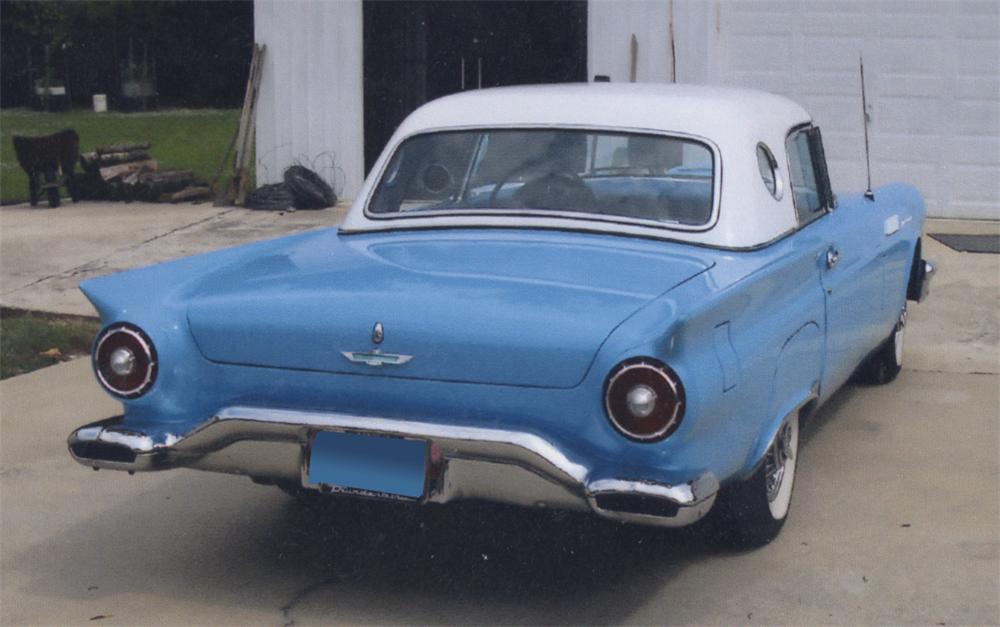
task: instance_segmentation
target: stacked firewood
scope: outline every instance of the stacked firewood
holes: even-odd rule
[[[211,197],[212,191],[206,182],[197,178],[191,170],[161,170],[158,161],[149,155],[150,142],[109,145],[100,147],[94,151],[82,154],[80,160],[84,172],[80,184],[82,196],[89,199],[162,202],[175,202],[203,200]]]

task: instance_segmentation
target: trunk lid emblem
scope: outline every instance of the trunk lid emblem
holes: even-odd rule
[[[342,351],[342,355],[349,360],[356,363],[362,363],[370,366],[379,367],[385,365],[401,365],[410,361],[413,356],[397,354],[383,353],[378,347],[370,351]],[[376,322],[373,328],[371,337],[374,344],[380,344],[384,339],[384,325],[380,322]]]
[[[342,351],[342,355],[349,360],[356,363],[363,363],[367,365],[377,367],[385,365],[401,365],[409,362],[413,357],[409,355],[382,353],[378,348],[371,351],[362,352],[352,351]]]

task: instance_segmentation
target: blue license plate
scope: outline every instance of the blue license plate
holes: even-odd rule
[[[325,485],[350,491],[365,492],[413,498],[420,498],[424,492],[427,445],[425,441],[349,433],[333,432],[317,432],[311,442],[307,483],[313,486]]]

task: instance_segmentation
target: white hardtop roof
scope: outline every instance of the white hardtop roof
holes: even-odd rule
[[[764,143],[778,160],[778,175],[789,190],[785,140],[791,128],[810,123],[811,117],[800,105],[782,96],[754,90],[695,85],[592,83],[491,88],[450,95],[420,106],[400,125],[371,171],[342,226],[342,232],[376,231],[406,228],[465,227],[566,228],[655,237],[734,249],[751,248],[770,242],[795,228],[797,222],[790,192],[776,200],[764,189],[756,157],[757,143]],[[588,220],[586,216],[503,216],[491,215],[421,216],[417,214],[390,220],[370,217],[364,211],[379,176],[400,143],[412,135],[437,130],[495,127],[593,127],[683,135],[707,140],[716,155],[715,173],[716,207],[711,227],[703,230],[685,230]]]
[[[460,127],[542,125],[617,127],[699,135],[717,143],[738,128],[778,126],[785,132],[792,126],[809,122],[811,117],[800,105],[784,97],[756,90],[693,85],[589,83],[585,84],[541,85],[495,88],[462,92],[435,100],[414,111],[398,129],[401,136],[435,128]]]

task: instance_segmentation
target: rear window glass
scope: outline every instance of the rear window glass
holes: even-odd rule
[[[387,165],[367,209],[373,217],[392,217],[404,214],[457,213],[578,213],[658,222],[667,225],[697,226],[707,224],[712,215],[714,165],[712,152],[706,145],[692,140],[662,136],[585,130],[507,129],[438,132],[415,136],[403,142]]]

